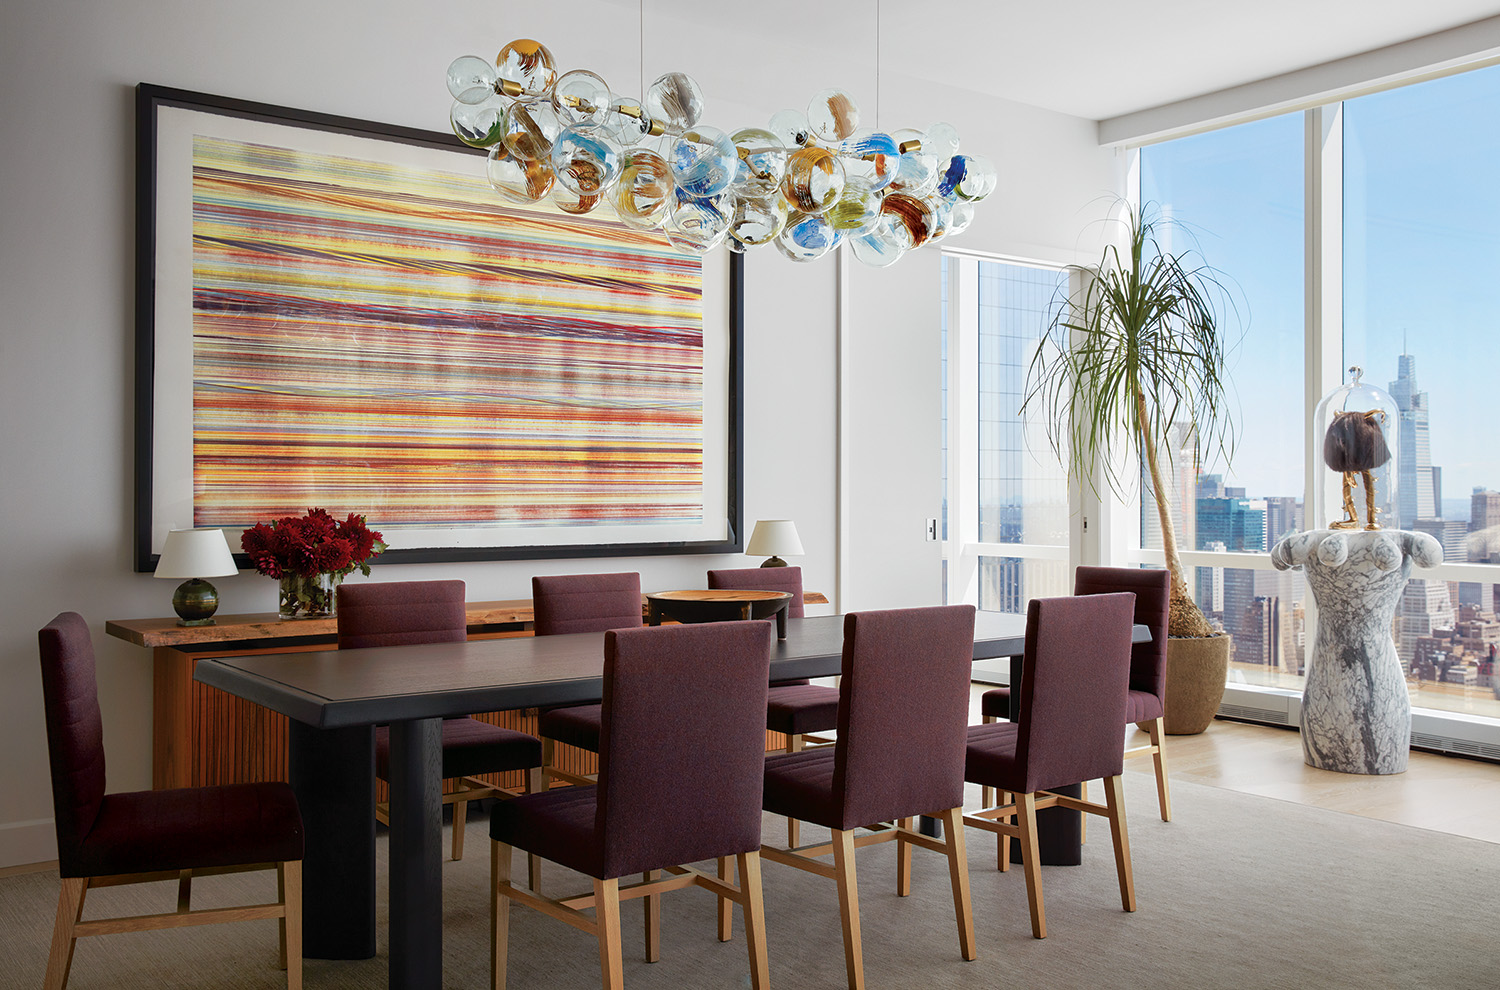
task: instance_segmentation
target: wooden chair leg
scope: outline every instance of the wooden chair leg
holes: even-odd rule
[[[730,941],[732,937],[732,914],[733,902],[727,897],[719,896],[717,908],[717,932],[718,940],[722,942]],[[732,882],[729,857],[719,857],[717,862],[718,868],[717,874],[719,879],[728,882]]]
[[[75,944],[74,932],[81,915],[87,888],[87,878],[62,878],[53,938],[44,980],[44,990],[63,990],[67,983]]]
[[[645,928],[645,954],[647,963],[659,962],[660,956],[661,905],[661,896],[658,892],[645,896],[644,924]],[[642,880],[648,882],[659,880],[662,874],[662,870],[653,870],[642,874]]]
[[[898,833],[896,838],[897,850],[897,894],[901,897],[909,896],[911,888],[911,861],[912,849],[911,844],[906,841],[904,836]],[[913,819],[908,817],[899,821],[898,826],[902,829],[912,829],[914,824]]]
[[[862,962],[862,945],[855,863],[854,831],[832,830],[832,841],[846,961],[849,990],[865,990]]]
[[[788,841],[788,848],[795,849],[800,845],[800,835],[799,820],[789,817],[787,821]],[[787,737],[786,753],[794,753],[802,751],[805,745],[805,738],[799,734],[792,734]]]
[[[491,878],[489,891],[491,923],[491,990],[505,990],[507,978],[508,948],[508,930],[510,898],[501,894],[501,886],[510,882],[512,850],[508,844],[491,840]]]
[[[190,909],[192,878],[192,870],[180,870],[179,879],[177,909],[177,913],[188,913]]]
[[[1009,872],[1011,864],[1011,851],[1010,847],[1011,837],[1003,833],[996,833],[997,871]],[[1009,793],[1002,790],[999,794],[999,807],[1009,803],[1010,799]]]
[[[769,990],[768,959],[765,932],[765,920],[759,851],[739,854],[737,858],[739,882],[744,898],[742,907],[748,948],[752,990]]]
[[[1136,911],[1136,904],[1125,814],[1122,776],[1114,776],[1104,780],[1107,805],[1123,908],[1127,912]]]
[[[298,860],[278,863],[278,887],[284,913],[281,920],[283,963],[287,973],[288,990],[301,990],[303,970],[302,862]]]
[[[620,925],[620,907],[618,879],[601,880],[595,879],[593,883],[595,895],[597,933],[599,945],[603,990],[623,990],[623,966]]]
[[[551,787],[552,777],[550,771],[555,764],[555,740],[544,736],[541,738],[542,748],[541,758],[543,766],[540,768],[541,784],[540,790],[546,791]]]
[[[1017,794],[1017,821],[1022,852],[1023,870],[1025,877],[1034,938],[1041,939],[1046,937],[1042,885],[1040,869],[1036,817],[1036,799],[1034,793]]]
[[[1088,821],[1091,816],[1086,813],[1080,813],[1080,844],[1086,844],[1087,838]],[[1088,801],[1089,785],[1087,781],[1080,782],[1080,796],[1081,800]]]
[[[453,861],[462,861],[464,845],[464,834],[466,829],[467,809],[467,800],[459,799],[452,802],[452,832],[451,855]]]
[[[950,877],[962,957],[967,961],[974,961],[977,957],[969,884],[962,807],[946,810],[940,817],[944,828],[946,852],[949,861]]]
[[[1147,724],[1147,731],[1154,749],[1153,757],[1155,768],[1161,818],[1165,821],[1171,821],[1171,806],[1164,741],[1165,736],[1164,725],[1164,718],[1158,718]]]
[[[540,893],[541,881],[541,869],[542,859],[534,853],[527,852],[528,884],[533,893]],[[524,786],[524,792],[529,794],[543,792],[546,788],[542,768],[537,766],[526,770]]]
[[[282,906],[283,914],[278,923],[278,939],[279,945],[278,968],[284,970],[288,969],[287,923],[286,911],[287,907],[285,873],[285,864],[280,862],[277,866],[277,887],[278,903]]]

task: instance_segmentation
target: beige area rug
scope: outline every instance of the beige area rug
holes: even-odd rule
[[[1175,821],[1159,821],[1151,777],[1132,770],[1126,777],[1139,911],[1121,912],[1105,824],[1094,818],[1083,866],[1043,870],[1050,937],[1031,939],[1021,872],[996,873],[992,837],[969,830],[970,873],[980,956],[975,963],[960,960],[944,860],[921,850],[914,852],[914,893],[905,900],[894,895],[894,846],[883,845],[861,852],[858,860],[867,981],[870,988],[1126,988],[1146,990],[1225,988],[1494,989],[1500,982],[1500,846],[1183,782],[1173,784]],[[277,969],[275,923],[258,923],[92,938],[79,943],[71,988],[268,988],[286,985]],[[713,897],[697,889],[664,896],[662,962],[644,963],[639,900],[624,905],[626,982],[630,987],[687,990],[748,987],[748,968],[738,914],[735,941],[720,944],[713,936]],[[836,896],[832,882],[767,862],[763,867],[772,983],[778,988],[842,988],[845,984]],[[467,859],[444,864],[445,987],[486,987],[488,842],[483,820],[470,820]],[[562,990],[600,986],[595,943],[584,934],[528,909],[513,908],[510,988]],[[40,987],[56,905],[56,875],[34,874],[0,879],[0,987]],[[386,986],[383,899],[379,957],[361,962],[306,961],[308,990]],[[195,904],[248,902],[274,896],[274,873],[206,879],[195,885]],[[91,891],[89,917],[107,908],[135,913],[172,909],[172,884]],[[553,895],[586,889],[579,877],[553,867],[544,879]],[[783,837],[781,820],[767,818],[766,835],[774,842]]]

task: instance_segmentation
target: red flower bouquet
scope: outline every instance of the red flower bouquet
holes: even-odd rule
[[[283,617],[329,616],[333,611],[333,590],[341,579],[356,569],[366,576],[370,573],[369,559],[387,549],[380,533],[368,528],[364,516],[350,513],[344,521],[337,520],[324,509],[312,508],[302,517],[290,516],[253,526],[242,534],[241,545],[258,572],[282,581],[280,611]]]

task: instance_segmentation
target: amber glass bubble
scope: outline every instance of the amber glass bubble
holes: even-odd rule
[[[904,231],[912,249],[919,248],[931,238],[935,223],[935,219],[932,209],[924,200],[901,193],[891,193],[886,196],[882,204],[882,213],[891,219],[896,229]]]
[[[564,126],[589,128],[601,126],[610,117],[614,101],[609,87],[601,77],[587,70],[577,69],[565,73],[558,78],[552,90],[551,99],[553,108]]]
[[[497,77],[495,67],[482,57],[470,55],[457,58],[449,66],[447,72],[447,83],[450,94],[460,103],[477,104],[495,95],[495,84]]]
[[[859,111],[851,96],[843,89],[831,88],[819,92],[809,103],[807,117],[812,133],[825,143],[836,144],[851,136],[858,129]]]
[[[474,105],[457,100],[450,109],[450,125],[456,136],[466,144],[478,148],[488,148],[499,144],[504,138],[507,124],[506,101],[492,94],[489,98]]]
[[[548,100],[532,100],[514,103],[508,112],[505,139],[506,148],[512,156],[528,160],[546,161],[550,155],[552,146],[562,131],[561,123]]]
[[[573,126],[563,131],[552,145],[550,158],[552,168],[559,183],[580,196],[596,196],[604,192],[618,177],[621,165],[621,151],[595,129]]]
[[[790,204],[803,214],[820,214],[840,198],[843,192],[846,180],[842,163],[837,156],[827,149],[819,147],[801,148],[789,156],[786,173],[781,186],[782,192]]]
[[[900,162],[900,156],[895,139],[890,135],[873,131],[861,131],[842,142],[837,150],[844,163],[847,178],[863,178],[877,191],[886,188],[895,178]]]
[[[675,201],[669,167],[662,157],[647,149],[632,149],[623,156],[620,177],[610,191],[611,202],[618,217],[628,225],[643,229],[650,229],[661,225],[669,206]]]
[[[502,82],[511,84],[518,92],[507,94],[525,98],[534,98],[547,96],[556,80],[556,64],[550,51],[539,42],[529,39],[518,39],[507,44],[498,54],[495,61],[497,74]]]
[[[773,197],[779,188],[787,166],[788,152],[782,140],[768,130],[756,128],[743,128],[731,136],[739,158],[733,189],[737,195],[749,198]]]
[[[740,199],[736,203],[729,232],[731,238],[737,243],[750,247],[760,246],[772,242],[785,226],[787,216],[784,206],[774,199]]]
[[[599,195],[580,195],[559,182],[552,186],[551,197],[554,203],[561,211],[574,215],[581,215],[589,213],[599,205],[603,197]]]
[[[694,79],[682,72],[670,72],[657,78],[646,91],[642,105],[644,110],[651,119],[660,123],[669,133],[680,133],[696,125],[703,113],[704,101],[702,91]]]
[[[515,203],[536,203],[552,189],[554,179],[551,169],[543,162],[521,160],[506,154],[503,146],[498,145],[491,149],[486,169],[487,177],[492,187],[505,198]]]

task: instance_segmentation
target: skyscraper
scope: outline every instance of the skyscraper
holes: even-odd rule
[[[1418,519],[1436,518],[1441,515],[1430,452],[1428,394],[1418,390],[1415,368],[1415,356],[1403,353],[1398,360],[1398,376],[1388,389],[1399,409],[1399,421],[1397,425],[1398,489],[1398,517],[1394,528],[1412,528]]]

